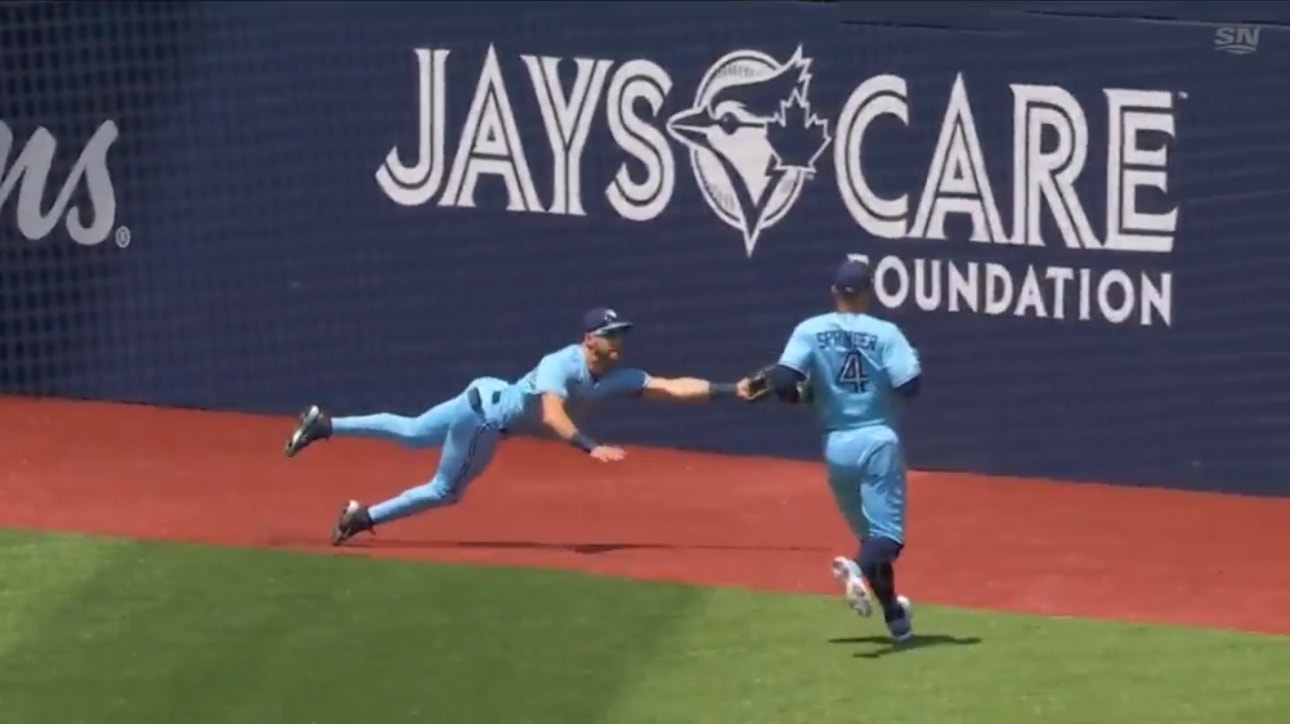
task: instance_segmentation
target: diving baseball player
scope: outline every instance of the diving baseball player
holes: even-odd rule
[[[550,432],[599,462],[614,462],[624,459],[624,450],[597,442],[580,430],[571,418],[598,401],[618,397],[689,401],[729,398],[749,399],[747,384],[716,384],[702,379],[653,377],[638,369],[618,366],[624,337],[633,325],[608,308],[595,308],[584,315],[582,340],[545,355],[532,371],[513,384],[494,377],[481,377],[471,381],[461,393],[414,418],[389,413],[333,418],[316,405],[305,410],[286,444],[284,454],[294,456],[313,442],[338,435],[386,439],[412,447],[442,446],[436,474],[428,481],[371,506],[350,500],[344,507],[330,537],[334,546],[380,525],[430,509],[451,505],[461,500],[470,482],[487,469],[500,439],[517,434],[543,435]]]

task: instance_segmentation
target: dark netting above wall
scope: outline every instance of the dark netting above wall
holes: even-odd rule
[[[1274,26],[1079,17],[1060,8],[944,10],[928,23],[929,4],[849,3],[327,3],[23,3],[0,6],[0,388],[7,392],[283,413],[317,400],[339,411],[418,410],[483,374],[512,378],[576,334],[579,311],[609,304],[637,322],[629,354],[644,368],[724,379],[773,359],[796,320],[827,305],[828,274],[845,255],[873,264],[878,312],[901,322],[920,350],[928,379],[907,439],[914,466],[1284,492],[1284,408],[1290,396],[1283,285],[1290,263],[1281,237],[1290,220],[1285,122],[1290,87]],[[738,408],[713,406],[605,415],[604,434],[626,441],[747,453],[814,457],[819,443],[789,410],[748,417]]]

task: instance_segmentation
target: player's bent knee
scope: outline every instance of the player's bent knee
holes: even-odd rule
[[[444,481],[436,480],[415,489],[414,493],[419,507],[445,507],[457,504],[461,499],[461,491]]]
[[[863,542],[857,563],[863,575],[874,586],[884,586],[891,581],[894,562],[899,555],[903,545],[891,539],[883,537],[869,538]]]
[[[431,487],[436,500],[440,506],[445,506],[454,505],[462,500],[463,492],[460,486],[454,485],[444,481],[436,481]]]
[[[858,563],[863,569],[869,566],[878,566],[894,562],[899,556],[903,548],[903,544],[890,538],[884,537],[873,537],[864,541]]]

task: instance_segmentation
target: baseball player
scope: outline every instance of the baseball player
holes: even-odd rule
[[[283,452],[291,458],[313,442],[339,435],[387,439],[412,447],[443,446],[434,478],[371,507],[351,500],[344,507],[330,537],[334,546],[380,525],[430,509],[456,504],[461,500],[469,483],[484,471],[492,459],[499,440],[514,434],[555,435],[599,462],[615,462],[625,458],[623,449],[598,443],[577,427],[571,416],[579,416],[597,401],[618,397],[689,401],[729,398],[750,399],[747,383],[716,384],[702,379],[653,377],[638,369],[618,366],[624,337],[633,325],[610,309],[596,308],[584,314],[582,340],[545,355],[532,371],[513,384],[494,377],[481,377],[471,381],[461,393],[414,418],[389,413],[333,418],[316,405],[304,411]]]
[[[906,471],[896,419],[905,402],[918,394],[921,371],[918,356],[898,326],[867,314],[871,279],[867,264],[848,260],[837,269],[832,288],[835,311],[806,319],[794,329],[777,365],[764,369],[749,378],[750,398],[757,399],[772,390],[782,401],[809,404],[824,434],[824,451],[828,480],[839,508],[860,541],[858,558],[837,557],[832,570],[852,608],[863,617],[871,614],[873,597],[879,602],[888,631],[897,642],[912,637],[912,614],[908,599],[896,594],[894,565],[905,544]]]

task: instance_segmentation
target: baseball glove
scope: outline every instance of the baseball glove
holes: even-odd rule
[[[765,398],[771,391],[770,376],[776,365],[771,364],[763,367],[750,374],[748,377],[749,402],[756,402]]]
[[[770,375],[776,366],[772,364],[762,367],[748,376],[749,402],[757,402],[765,398],[771,391]],[[792,401],[802,404],[810,404],[812,397],[812,392],[809,380],[805,380],[797,384],[798,390],[797,399]]]

